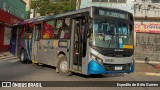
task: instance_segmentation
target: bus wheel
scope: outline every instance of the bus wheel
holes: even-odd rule
[[[68,76],[72,74],[70,73],[72,72],[68,71],[68,65],[69,65],[67,61],[65,56],[62,56],[58,57],[58,62],[57,66],[58,72],[61,74],[59,75]]]
[[[26,59],[26,54],[25,56],[26,52],[23,48],[23,51],[22,49],[19,57],[21,62],[24,63],[29,63],[29,60]]]

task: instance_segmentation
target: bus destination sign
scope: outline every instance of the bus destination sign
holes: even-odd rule
[[[118,12],[115,12],[107,10],[99,10],[98,13],[99,15],[112,17],[124,19],[127,19],[128,18],[127,14]]]

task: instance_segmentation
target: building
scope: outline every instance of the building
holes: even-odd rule
[[[80,8],[83,8],[91,6],[98,6],[115,8],[123,10],[130,12],[134,15],[135,19],[135,40],[135,59],[137,60],[146,61],[150,60],[151,61],[160,61],[160,24],[160,0],[77,0],[77,10],[80,2]]]
[[[26,17],[27,19],[30,18],[30,14],[31,4],[31,0],[23,0],[26,4]]]
[[[136,40],[135,57],[136,60],[156,61],[160,61],[160,0],[136,0],[135,5],[135,24]]]
[[[107,7],[116,8],[131,12],[132,13],[134,13],[134,2],[135,0],[77,0],[77,5],[78,3],[78,1],[81,1],[80,8],[83,8],[91,6],[98,6]]]
[[[26,14],[25,16],[26,11],[25,13],[26,3],[22,0],[0,0],[0,52],[9,51],[10,45],[11,29],[12,25],[22,21],[25,19],[26,19]]]

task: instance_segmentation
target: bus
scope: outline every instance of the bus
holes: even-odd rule
[[[12,34],[11,39],[11,51],[14,55],[19,57],[21,62],[26,63],[32,62],[40,64],[44,64],[56,67],[56,71],[61,75],[70,75],[74,72],[86,75],[97,74],[103,74],[126,73],[130,73],[134,72],[134,56],[133,58],[134,52],[134,24],[133,15],[129,12],[117,9],[111,8],[97,7],[93,6],[78,10],[66,12],[62,14],[53,15],[51,16],[43,16],[30,19],[24,21],[13,26]]]

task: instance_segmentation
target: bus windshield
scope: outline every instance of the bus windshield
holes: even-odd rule
[[[133,44],[132,35],[132,24],[128,24],[125,22],[107,22],[107,20],[93,20],[93,31],[91,35],[90,41],[91,45],[104,48],[124,48],[124,46],[129,46]]]

